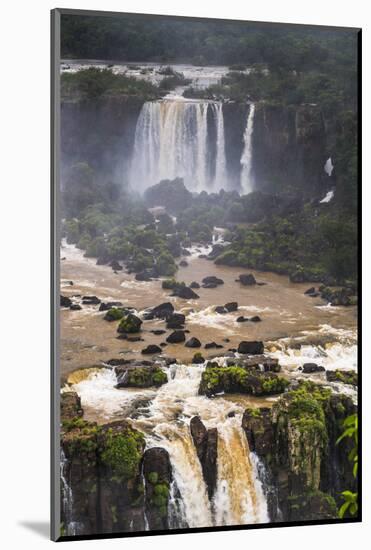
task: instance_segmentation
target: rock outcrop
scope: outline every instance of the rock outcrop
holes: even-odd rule
[[[196,416],[191,419],[190,428],[191,433],[201,465],[204,479],[207,486],[209,499],[211,500],[214,494],[217,480],[217,442],[218,436],[216,428],[206,429],[199,416]]]

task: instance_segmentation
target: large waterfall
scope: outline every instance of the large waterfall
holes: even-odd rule
[[[252,145],[253,127],[254,121],[255,105],[251,103],[248,115],[246,127],[244,134],[244,147],[243,152],[241,158],[241,178],[240,182],[241,190],[242,194],[246,194],[251,192],[254,188],[254,184],[252,170]]]
[[[224,132],[223,105],[219,103],[165,99],[165,100],[145,103],[142,108],[136,126],[133,156],[131,168],[130,183],[133,189],[141,191],[163,179],[173,179],[177,177],[182,177],[188,189],[195,192],[206,191],[217,191],[226,186],[226,166]],[[215,155],[210,154],[215,149]],[[214,128],[208,128],[213,124]],[[214,143],[209,142],[213,139]]]

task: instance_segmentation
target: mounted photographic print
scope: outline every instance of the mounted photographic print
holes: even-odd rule
[[[71,10],[52,11],[52,299],[52,539],[59,540],[361,521],[358,397],[358,264],[360,186],[359,103],[360,29]]]

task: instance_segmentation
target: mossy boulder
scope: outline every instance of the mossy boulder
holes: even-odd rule
[[[159,387],[168,381],[166,373],[157,365],[150,365],[136,366],[130,364],[116,367],[115,371],[117,376],[117,381],[116,388],[137,387],[141,388],[152,387]]]
[[[141,330],[142,320],[134,314],[130,313],[121,318],[116,332],[123,334],[130,333],[136,333]]]
[[[168,452],[164,449],[159,447],[154,447],[149,449],[144,453],[142,467],[143,474],[145,482],[145,505],[146,515],[150,530],[169,529],[168,518],[168,510],[170,491],[170,486],[172,479],[172,472],[170,460]]]
[[[81,404],[81,400],[76,392],[71,391],[69,392],[65,392],[61,394],[60,410],[61,414],[61,421],[67,420],[71,420],[75,418],[79,418],[83,416],[83,410]]]
[[[104,316],[104,320],[111,322],[120,320],[123,318],[125,314],[125,310],[121,308],[115,307],[113,307],[108,310]]]
[[[358,386],[358,373],[354,370],[342,370],[336,369],[338,370],[330,371],[331,370],[326,371],[326,377],[329,382],[338,382],[355,386]]]
[[[209,397],[219,393],[242,393],[259,396],[272,395],[282,393],[287,387],[289,383],[286,379],[273,373],[256,371],[255,369],[250,369],[237,366],[220,366],[212,364],[208,364],[202,375],[199,390],[199,394],[203,394]]]
[[[112,477],[120,481],[127,481],[139,474],[139,468],[145,444],[144,438],[142,434],[128,425],[119,421],[104,426],[99,435],[99,442],[100,460],[109,470]]]

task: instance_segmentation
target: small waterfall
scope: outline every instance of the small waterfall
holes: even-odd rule
[[[168,368],[168,383],[160,387],[155,394],[149,394],[153,399],[145,415],[132,417],[133,426],[145,434],[147,448],[160,446],[168,451],[172,467],[173,481],[170,490],[170,498],[168,514],[170,528],[199,527],[261,523],[269,522],[266,496],[260,478],[260,470],[254,457],[249,449],[246,436],[241,426],[244,407],[220,397],[214,400],[197,394],[204,366],[174,364]],[[190,430],[190,420],[194,415],[199,415],[206,428],[218,428],[218,463],[217,484],[214,497],[210,503],[200,463]],[[108,383],[107,374],[103,371],[92,375],[77,384],[83,407],[104,405],[107,416],[114,419],[116,413],[122,411],[122,404],[126,405],[129,398],[134,399],[138,396],[137,392],[114,389],[115,381],[111,380],[111,386],[105,388],[103,402],[100,394],[96,396],[99,381]]]
[[[247,194],[251,192],[254,188],[254,184],[252,172],[252,145],[253,125],[254,121],[255,105],[251,103],[250,107],[246,127],[244,134],[244,147],[240,162],[241,164],[241,173],[240,182],[241,190],[242,194]]]
[[[226,167],[225,144],[224,124],[223,107],[223,103],[218,103],[213,105],[214,114],[216,126],[216,164],[215,171],[214,190],[219,190],[223,188],[226,184]]]
[[[143,192],[148,187],[155,184],[164,179],[183,178],[188,189],[195,192],[205,191],[217,191],[226,186],[226,165],[223,108],[222,104],[218,103],[164,99],[166,100],[145,103],[141,110],[136,127],[130,177],[130,183],[133,189]],[[210,136],[208,130],[209,106],[211,110],[215,127],[215,149],[214,170],[210,167],[209,146]],[[212,180],[210,173],[215,174]]]
[[[216,525],[235,525],[265,523],[269,521],[267,502],[263,490],[255,463],[251,458],[246,437],[241,427],[241,418],[235,418],[228,421],[218,429],[218,470],[217,489],[214,498],[215,520]]]
[[[64,524],[65,534],[69,536],[74,536],[80,533],[80,523],[73,521],[73,497],[72,490],[70,484],[67,479],[67,472],[68,460],[65,455],[63,449],[61,449],[60,468],[60,477],[62,484],[61,488],[62,494],[62,520]]]

